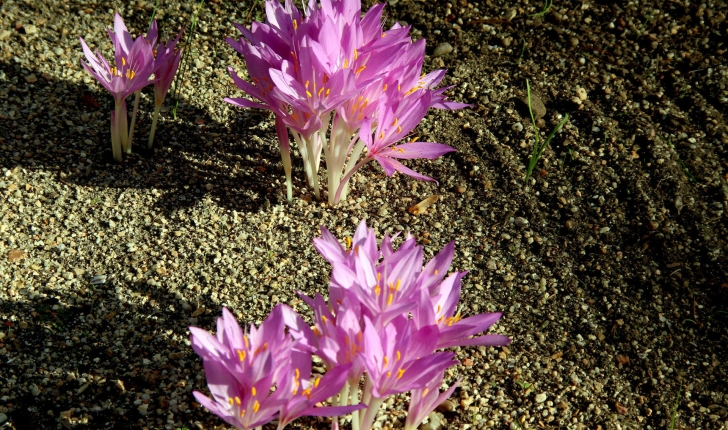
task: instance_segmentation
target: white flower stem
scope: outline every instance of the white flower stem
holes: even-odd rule
[[[161,108],[161,104],[155,106],[150,133],[149,136],[148,145],[148,149],[152,149],[156,129]]]
[[[133,107],[132,118],[129,132],[128,145],[127,152],[131,152],[134,132],[135,128],[137,114],[139,105],[141,89],[135,92],[135,98]]]
[[[361,420],[359,430],[370,430],[376,416],[379,410],[385,399],[381,398],[371,397],[367,407],[366,411]]]
[[[131,152],[128,146],[128,141],[127,112],[126,105],[125,101],[121,101],[121,103],[117,103],[115,107],[115,111],[117,131],[119,138],[120,146],[124,152]]]
[[[359,387],[358,383],[353,384],[349,393],[349,398],[348,400],[350,405],[355,405],[359,403]],[[352,412],[352,430],[359,430],[360,411],[358,410]]]
[[[373,159],[366,157],[359,162],[351,168],[341,181],[339,186],[334,197],[334,205],[338,204],[341,198],[342,193],[344,188],[350,179],[357,170],[367,163]]]
[[[118,122],[116,119],[116,112],[112,110],[111,117],[111,129],[112,151],[114,160],[118,162],[122,162],[122,150],[121,146],[119,133],[118,128]]]

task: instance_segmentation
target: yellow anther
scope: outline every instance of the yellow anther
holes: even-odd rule
[[[399,291],[401,284],[401,279],[398,279],[396,284],[395,289],[397,291]]]
[[[252,392],[252,396],[256,397],[255,396],[257,395],[257,391],[255,387],[252,387],[251,392]]]
[[[397,127],[397,132],[400,133],[402,132],[402,127],[400,126]]]
[[[133,79],[135,75],[135,71],[133,70],[127,70],[126,74],[126,78],[129,79]]]
[[[393,295],[391,292],[388,297],[387,304],[387,305],[391,305],[391,304],[393,300]]]
[[[393,127],[398,125],[398,119],[399,118],[395,117],[391,126]]]
[[[360,67],[356,69],[355,74],[357,74],[357,75],[363,71],[363,70],[367,67],[363,65],[361,66]]]
[[[233,403],[233,398],[231,398],[233,397],[229,398],[229,403],[232,407]]]
[[[383,356],[383,365],[384,367],[388,366],[389,362],[389,360],[387,356],[385,356],[387,355]]]
[[[308,79],[305,83],[305,88],[308,89],[310,82]]]
[[[298,380],[300,379],[300,372],[298,368],[296,368],[295,371],[295,379]]]
[[[391,377],[391,371],[388,371],[386,375],[388,378]]]
[[[259,401],[256,400],[253,407],[254,412],[256,413],[258,412],[260,408],[260,404]]]
[[[262,349],[265,351],[266,350],[267,350],[268,343],[266,341],[263,345]]]
[[[317,94],[320,98],[322,92],[324,91],[324,87],[322,87],[318,90]]]
[[[240,398],[236,396],[235,398],[235,402],[237,406],[240,406],[241,404],[241,400]]]
[[[401,92],[401,85],[397,84],[399,85],[397,87],[399,92]]]
[[[293,27],[296,32],[298,28],[298,26],[297,20],[295,20],[295,18],[292,22]]]
[[[386,33],[382,33],[381,37],[385,37],[386,35]]]
[[[247,349],[249,349],[250,348],[248,336],[244,336],[244,342]]]
[[[349,62],[348,58],[347,60],[346,58],[343,63],[343,68],[348,68]]]
[[[435,269],[434,271],[434,275],[438,275],[438,269]]]
[[[377,281],[379,282],[381,279],[381,272],[378,272],[377,275]]]
[[[240,415],[242,417],[246,416],[245,415],[246,410],[245,412],[245,410],[241,410]]]
[[[310,91],[306,91],[307,96],[310,98],[311,98],[313,97],[311,92]]]
[[[427,395],[429,391],[429,388],[425,387],[423,390],[422,394],[422,398],[425,398]]]
[[[381,293],[381,290],[378,284],[375,287],[375,292],[377,295],[378,297]]]
[[[351,248],[352,244],[352,239],[350,237],[346,237],[347,248]]]
[[[328,97],[330,93],[331,90],[329,89],[327,89],[325,93],[325,96]]]
[[[401,354],[399,350],[397,351],[396,352],[397,359],[398,361],[401,360]]]
[[[355,48],[354,51],[354,60],[358,59],[358,52]]]
[[[323,316],[321,317],[324,324],[327,324],[328,322],[328,320],[326,316],[325,315],[321,315]]]
[[[237,350],[239,359],[241,362],[244,361],[246,356],[246,352],[242,350]]]
[[[379,139],[380,140],[384,139],[384,136],[385,138],[384,132],[380,132]]]
[[[405,369],[399,369],[398,372],[397,378],[400,379],[401,379],[404,373],[405,373]]]
[[[319,377],[317,377],[314,382],[314,386],[316,389],[319,385],[321,378]]]
[[[121,58],[122,62],[122,66],[126,66],[127,62],[126,64],[126,61],[124,57]]]
[[[113,77],[114,76],[118,76],[118,72],[116,67],[112,67],[110,70],[110,71]]]
[[[383,92],[386,92],[388,88],[388,85],[385,83],[383,86]]]
[[[436,313],[439,314],[441,312],[441,308],[442,308],[440,304],[438,304],[437,307]]]

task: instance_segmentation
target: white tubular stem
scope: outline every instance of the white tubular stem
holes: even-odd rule
[[[141,89],[135,92],[135,98],[133,107],[132,118],[129,132],[128,145],[128,152],[131,152],[133,141],[133,136],[135,128],[137,114],[139,105]]]
[[[118,123],[115,118],[116,112],[112,110],[111,117],[111,129],[112,151],[113,157],[115,161],[120,162],[122,161],[122,150],[121,145],[118,128]]]
[[[121,147],[123,151],[128,153],[131,152],[128,143],[128,129],[127,110],[125,100],[120,103],[116,104],[115,110],[117,130]]]
[[[156,129],[161,108],[161,103],[160,105],[156,105],[155,108],[153,116],[151,128],[148,141],[148,149],[152,149]]]

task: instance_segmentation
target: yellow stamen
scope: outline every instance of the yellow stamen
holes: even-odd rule
[[[347,248],[351,248],[352,243],[352,239],[350,237],[346,237]]]
[[[122,62],[122,66],[126,66],[126,61],[124,57],[121,58]]]
[[[135,71],[133,70],[127,70],[126,75],[127,79],[133,79],[135,75]]]
[[[391,305],[391,304],[393,300],[393,294],[390,293],[388,297],[387,304],[388,306]]]
[[[438,269],[435,269],[434,271],[434,275],[438,275]]]
[[[387,356],[385,356],[387,355],[383,356],[383,365],[384,367],[388,366],[389,362],[389,360]]]
[[[321,317],[324,324],[327,324],[328,322],[328,320],[326,316],[325,315],[321,315],[323,316]]]
[[[425,398],[429,391],[429,388],[425,387],[423,390],[422,394],[422,398]]]
[[[379,139],[380,140],[384,139],[384,132],[380,132]]]
[[[242,417],[246,416],[245,415],[246,410],[245,412],[245,410],[241,410],[240,415]]]
[[[358,52],[355,48],[354,51],[354,60],[358,59]]]
[[[393,127],[398,125],[398,119],[399,118],[395,117],[391,126]]]
[[[321,87],[317,93],[317,94],[320,98],[322,92],[323,92],[325,88],[323,87]]]
[[[382,33],[381,37],[385,37],[386,35],[386,33]]]
[[[256,414],[258,412],[260,408],[260,404],[259,401],[256,400],[254,404],[254,405],[253,409]]]
[[[308,89],[310,82],[308,79],[305,83],[305,88]]]
[[[355,74],[357,74],[357,75],[363,71],[363,70],[367,67],[363,65],[361,66],[360,67],[356,69]]]
[[[401,361],[401,354],[399,350],[397,351],[396,352],[398,362],[400,359]]]
[[[329,89],[327,89],[325,93],[325,96],[328,97],[330,93],[331,90]]]
[[[245,360],[246,354],[246,352],[242,350],[238,350],[238,353],[239,359],[241,362]]]
[[[319,377],[317,377],[314,382],[314,386],[316,389],[319,385],[321,378]]]
[[[397,378],[400,379],[401,379],[404,373],[405,373],[405,369],[401,369],[397,371],[399,372],[398,373]]]
[[[377,281],[379,282],[381,279],[381,272],[378,272],[377,275]]]
[[[298,368],[296,368],[295,371],[295,378],[296,380],[300,379],[300,372]]]
[[[235,402],[237,406],[240,406],[241,404],[241,400],[240,398],[236,396],[235,398]]]
[[[343,68],[348,68],[349,62],[348,58],[347,60],[346,58],[343,63]]]
[[[233,397],[229,398],[229,403],[232,407],[233,403],[233,398],[231,398]]]
[[[400,133],[402,132],[402,127],[400,126],[397,127],[397,132]]]
[[[297,20],[295,20],[295,18],[292,22],[293,27],[296,32],[298,28],[298,26]]]
[[[249,349],[250,348],[248,336],[244,336],[244,342],[247,349]]]
[[[401,284],[401,279],[398,279],[396,284],[395,289],[397,291],[399,291]]]
[[[378,284],[377,286],[376,284],[375,288],[375,292],[377,295],[378,297],[381,293],[381,290]]]
[[[255,396],[257,395],[257,391],[255,387],[252,387],[252,396],[256,397]]]
[[[307,96],[310,98],[311,98],[313,97],[311,92],[310,91],[306,91]]]
[[[386,92],[388,88],[388,85],[385,83],[383,86],[383,92]]]

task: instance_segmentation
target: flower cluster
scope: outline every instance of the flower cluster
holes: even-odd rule
[[[122,161],[122,152],[131,153],[133,136],[141,89],[150,84],[154,84],[155,100],[155,112],[148,145],[152,146],[159,111],[180,63],[181,50],[174,50],[181,34],[175,39],[159,44],[157,22],[153,20],[146,35],[132,38],[121,16],[116,12],[113,31],[108,29],[109,36],[114,47],[114,58],[112,64],[99,52],[93,53],[84,40],[80,38],[83,51],[88,63],[81,61],[83,67],[102,85],[113,95],[116,109],[111,113],[111,132],[113,157],[117,161]],[[127,128],[127,116],[126,99],[132,94],[136,94],[131,124]]]
[[[277,0],[266,0],[266,23],[253,22],[250,29],[236,23],[243,36],[240,40],[227,39],[228,43],[245,58],[250,83],[229,69],[237,86],[256,101],[245,98],[225,98],[227,102],[241,107],[266,109],[275,113],[277,131],[287,183],[287,200],[292,199],[292,186],[289,129],[303,159],[307,181],[319,199],[318,173],[322,151],[325,157],[328,180],[328,201],[333,205],[346,198],[349,180],[355,171],[370,161],[376,160],[390,177],[396,171],[424,180],[435,181],[406,167],[398,160],[417,158],[434,159],[455,149],[439,143],[419,142],[414,138],[402,145],[394,145],[406,138],[425,116],[429,108],[458,109],[468,105],[444,100],[444,88],[435,89],[445,75],[444,69],[422,74],[425,49],[425,40],[412,41],[408,28],[396,24],[386,31],[382,26],[383,4],[377,4],[362,16],[360,0],[310,0],[302,13],[288,0],[283,5]]]
[[[488,313],[462,318],[458,308],[462,278],[467,272],[448,273],[454,254],[454,242],[450,243],[423,267],[423,250],[409,234],[395,251],[392,237],[385,235],[379,247],[373,231],[362,221],[346,248],[327,230],[322,227],[322,237],[314,240],[315,247],[333,265],[328,301],[319,294],[312,298],[301,296],[314,312],[313,327],[309,327],[293,310],[284,305],[278,305],[259,328],[252,327],[244,334],[227,310],[223,310],[223,318],[219,319],[216,338],[199,328],[191,327],[193,348],[203,359],[212,399],[195,391],[197,401],[238,429],[250,429],[278,418],[280,430],[296,417],[304,415],[330,416],[352,413],[352,430],[369,430],[382,403],[388,396],[411,391],[411,399],[405,429],[415,429],[435,407],[451,394],[455,385],[440,394],[445,370],[456,364],[454,353],[440,350],[448,347],[474,345],[500,346],[510,344],[510,338],[500,335],[480,335],[501,317],[501,313]],[[325,364],[327,371],[323,377],[310,378],[312,354]],[[337,394],[329,408],[313,406]]]

